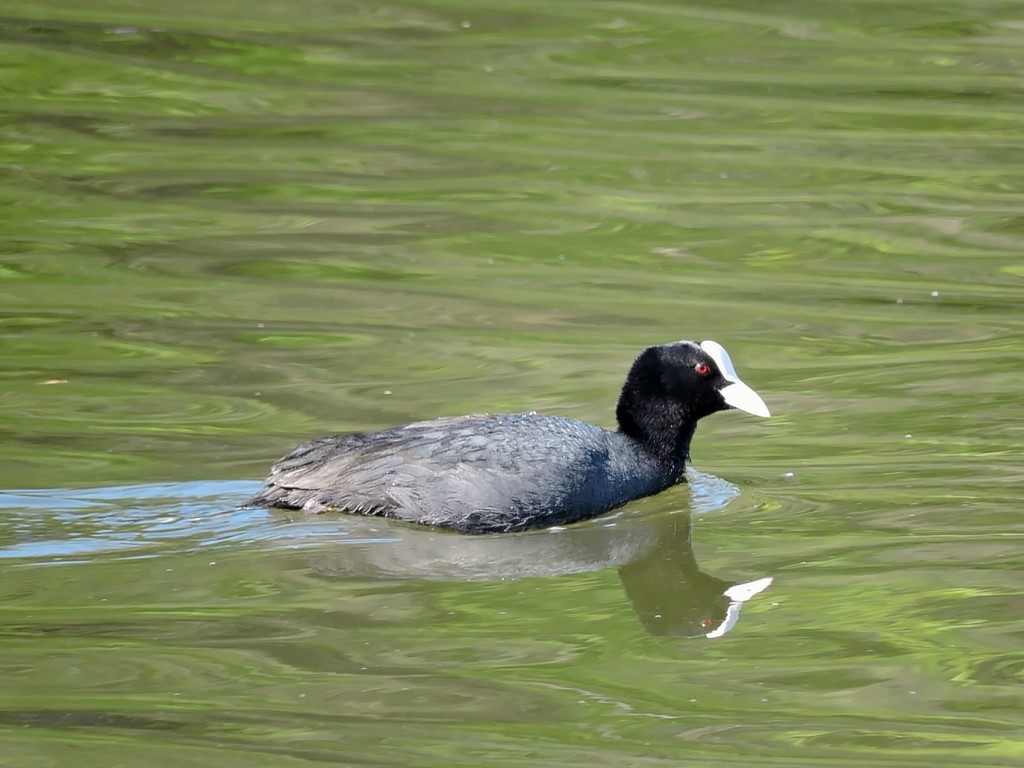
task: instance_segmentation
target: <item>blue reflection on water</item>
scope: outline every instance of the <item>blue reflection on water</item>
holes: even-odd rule
[[[395,542],[397,538],[389,527],[367,526],[361,519],[343,516],[292,517],[258,509],[241,509],[237,507],[259,487],[257,481],[201,482],[135,485],[83,489],[13,490],[0,493],[0,559],[23,559],[37,563],[66,563],[86,561],[98,556],[151,557],[169,550],[192,550],[219,545],[271,543],[286,547],[304,547],[339,543],[366,544]],[[689,511],[701,514],[721,509],[740,493],[736,486],[715,476],[690,470]],[[594,521],[603,526],[616,526],[629,511],[629,506]]]

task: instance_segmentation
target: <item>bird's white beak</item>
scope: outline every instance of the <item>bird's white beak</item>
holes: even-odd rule
[[[719,390],[726,404],[732,407],[757,416],[767,418],[771,415],[767,406],[759,395],[751,388],[740,380],[729,356],[725,349],[715,341],[705,340],[699,346],[714,360],[723,376],[729,383]]]

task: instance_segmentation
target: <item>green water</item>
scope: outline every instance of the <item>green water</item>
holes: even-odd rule
[[[412,3],[6,0],[0,22],[0,630],[0,764],[15,766],[770,766],[1016,766],[1024,762],[1024,644],[1021,379],[1024,323],[1024,8],[1015,2],[712,2]],[[464,412],[541,410],[611,425],[618,385],[641,346],[681,338],[717,338],[775,414],[769,422],[727,413],[703,422],[694,443],[694,482],[569,530],[475,540],[358,519],[299,519],[237,507],[279,454],[311,435]],[[770,577],[775,583],[746,603],[728,634],[710,640],[700,631],[724,585]]]

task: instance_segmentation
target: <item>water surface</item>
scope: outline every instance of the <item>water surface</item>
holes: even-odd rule
[[[425,0],[396,5],[304,0],[279,3],[8,0],[0,26],[0,350],[0,664],[0,763],[46,765],[438,765],[1015,765],[1024,760],[1020,383],[1024,225],[1024,109],[1019,98],[1024,22],[1018,3],[875,4],[594,2],[465,4]],[[310,435],[466,412],[540,410],[611,425],[617,388],[640,347],[679,338],[717,338],[774,412],[769,422],[726,413],[703,422],[694,442],[695,482],[572,529],[479,541],[364,520],[312,519],[237,508],[275,457]],[[722,591],[772,577],[771,585],[745,603],[727,633],[708,639],[729,608]]]

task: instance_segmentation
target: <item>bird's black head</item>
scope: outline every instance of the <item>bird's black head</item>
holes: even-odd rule
[[[688,458],[690,442],[698,420],[718,411],[734,408],[763,417],[771,415],[762,399],[739,378],[726,351],[714,341],[695,342],[681,341],[645,349],[632,364],[616,408],[620,431],[640,441],[653,453],[666,460],[682,463]]]

